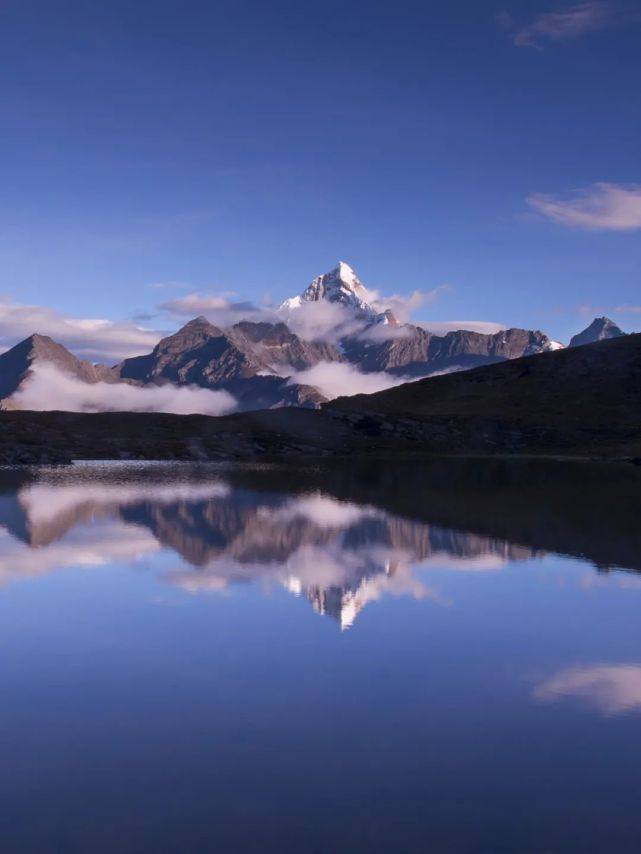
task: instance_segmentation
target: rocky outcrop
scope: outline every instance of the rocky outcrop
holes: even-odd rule
[[[466,330],[451,331],[444,336],[435,335],[426,330],[411,324],[404,324],[387,340],[377,341],[367,334],[342,342],[346,358],[366,371],[385,371],[408,376],[424,376],[434,373],[469,368],[557,349],[557,345],[542,332],[512,328],[493,334],[484,334]]]
[[[175,334],[161,340],[150,354],[125,360],[115,369],[119,376],[146,384],[169,382],[180,385],[189,384],[211,389],[228,391],[235,397],[241,410],[269,408],[288,406],[316,407],[326,399],[317,389],[288,381],[287,375],[311,366],[320,361],[340,359],[338,351],[329,344],[304,342],[283,324],[241,322],[227,330],[220,329],[201,316],[189,322]]]
[[[626,334],[620,328],[620,327],[607,317],[596,317],[586,329],[571,338],[569,346],[574,347],[622,336]]]
[[[63,346],[57,343],[47,336],[33,334],[0,356],[0,397],[6,409],[8,398],[23,387],[35,367],[39,364],[50,364],[67,374],[85,383],[108,382],[118,381],[117,372],[103,365],[95,365],[87,361],[78,359]]]

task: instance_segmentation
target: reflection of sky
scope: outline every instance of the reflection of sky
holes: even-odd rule
[[[0,540],[0,676],[4,695],[0,708],[0,794],[6,814],[25,816],[16,850],[50,850],[50,836],[34,847],[33,803],[44,835],[54,827],[70,850],[94,850],[96,838],[133,851],[161,815],[176,850],[232,850],[251,850],[257,833],[265,850],[308,850],[310,827],[318,850],[357,850],[362,840],[373,840],[372,850],[442,850],[445,839],[459,850],[635,850],[611,834],[635,821],[641,751],[634,713],[641,709],[639,592],[624,573],[600,574],[588,563],[394,515],[367,502],[342,502],[322,492],[302,495],[184,483],[173,496],[152,482],[105,484],[87,479],[86,484],[69,484],[58,500],[47,482],[0,501],[5,527]],[[314,619],[311,606],[332,619]]]

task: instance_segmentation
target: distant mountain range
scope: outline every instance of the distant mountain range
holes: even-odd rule
[[[289,406],[317,408],[329,398],[316,387],[300,380],[305,371],[322,364],[344,364],[361,372],[388,375],[390,385],[409,379],[463,370],[530,355],[562,349],[563,345],[550,339],[544,332],[512,328],[489,335],[462,329],[438,335],[412,323],[401,323],[390,310],[378,311],[369,292],[349,265],[341,261],[335,269],[315,279],[300,296],[286,300],[279,311],[284,320],[279,322],[242,321],[227,328],[218,327],[201,316],[190,321],[177,332],[161,340],[150,354],[129,358],[114,366],[95,365],[79,359],[49,337],[34,334],[0,356],[0,398],[3,408],[16,408],[15,395],[27,385],[34,369],[45,363],[86,384],[123,382],[137,386],[176,385],[226,391],[232,395],[241,411]],[[350,322],[336,341],[320,333],[307,339],[294,332],[300,312],[322,310],[323,306],[337,307]],[[571,347],[625,334],[608,318],[597,318],[587,329],[572,338]]]

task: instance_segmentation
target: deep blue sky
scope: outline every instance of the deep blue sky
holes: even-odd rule
[[[641,327],[641,313],[615,313],[621,304],[640,305],[641,230],[587,230],[552,221],[530,210],[525,199],[534,192],[568,197],[573,190],[598,183],[641,184],[641,25],[620,6],[609,4],[607,20],[584,33],[541,38],[535,46],[515,44],[514,31],[547,12],[568,7],[550,2],[406,2],[204,0],[5,0],[0,7],[1,80],[0,235],[1,291],[24,303],[36,303],[84,317],[126,318],[189,290],[232,290],[256,301],[267,292],[276,300],[297,292],[341,257],[351,262],[365,283],[389,293],[453,285],[433,304],[422,308],[419,317],[442,320],[475,318],[541,328],[562,339],[585,324],[581,304],[612,315],[627,329]],[[495,18],[506,9],[516,22],[511,35]],[[159,290],[149,284],[179,282]]]

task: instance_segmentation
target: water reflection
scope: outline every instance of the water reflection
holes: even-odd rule
[[[106,466],[0,473],[0,741],[1,851],[253,851],[268,852],[443,851],[637,851],[641,827],[636,803],[641,759],[641,623],[641,468],[537,461],[477,462],[469,460],[406,465],[394,460],[369,468],[280,469],[171,466]]]
[[[574,698],[582,701],[592,708],[607,715],[612,715],[641,710],[641,664],[597,664],[564,669],[538,684],[533,691],[534,698],[542,702],[556,702],[563,699]]]
[[[464,571],[495,571],[510,561],[525,561],[540,553],[535,549],[514,545],[503,539],[454,530],[426,522],[404,518],[382,508],[338,498],[316,490],[292,496],[286,492],[235,485],[217,472],[156,468],[96,470],[87,467],[74,472],[40,471],[2,496],[0,522],[5,529],[0,546],[0,579],[6,580],[45,573],[66,566],[91,566],[126,560],[133,562],[163,548],[181,557],[179,568],[165,573],[161,579],[190,593],[221,591],[234,584],[250,581],[282,586],[295,595],[306,597],[318,613],[333,618],[343,630],[351,627],[366,604],[387,595],[440,598],[416,573],[431,566]]]

